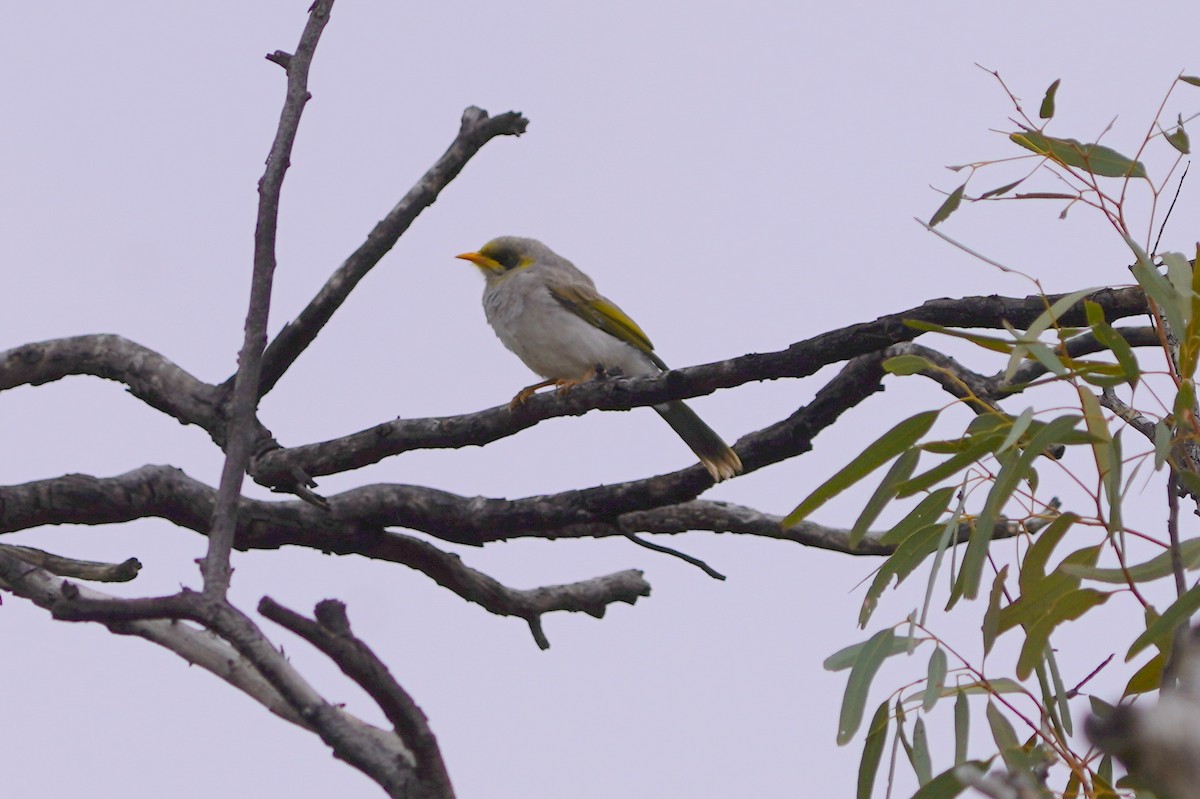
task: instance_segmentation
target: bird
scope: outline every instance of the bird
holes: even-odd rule
[[[454,256],[473,263],[485,277],[483,302],[486,318],[503,344],[544,380],[521,390],[509,405],[513,410],[529,399],[538,389],[553,385],[560,393],[601,375],[619,373],[628,377],[654,376],[669,370],[642,329],[614,303],[599,293],[590,277],[541,242],[531,238],[504,236],[491,240],[477,251]],[[692,450],[716,483],[735,476],[744,470],[738,454],[683,401],[675,400],[652,406]]]

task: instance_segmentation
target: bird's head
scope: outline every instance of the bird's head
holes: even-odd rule
[[[489,280],[529,266],[546,257],[554,257],[552,251],[539,241],[533,239],[511,236],[503,236],[491,240],[476,252],[470,252],[457,255],[456,258],[469,261],[476,265]]]

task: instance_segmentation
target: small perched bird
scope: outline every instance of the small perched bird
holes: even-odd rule
[[[648,336],[618,306],[598,293],[592,280],[570,262],[534,239],[506,236],[490,241],[478,251],[455,256],[476,264],[486,279],[483,300],[486,318],[504,345],[545,380],[520,391],[511,402],[514,408],[528,399],[538,388],[554,385],[561,392],[604,373],[618,372],[629,377],[658,375],[669,368],[654,352]],[[739,456],[681,400],[653,406],[698,457],[714,480],[719,482],[743,472]]]

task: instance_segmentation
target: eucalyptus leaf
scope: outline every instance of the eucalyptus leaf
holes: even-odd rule
[[[827,657],[823,662],[823,668],[828,671],[835,672],[851,668],[857,660],[862,650],[872,641],[868,640],[844,648]],[[891,649],[885,654],[884,658],[907,651],[908,645],[907,639],[893,636]]]
[[[1015,143],[1064,166],[1081,168],[1097,176],[1114,177],[1145,178],[1147,174],[1144,165],[1125,156],[1110,148],[1097,144],[1086,144],[1074,139],[1065,139],[1047,136],[1039,131],[1026,130],[1019,133],[1010,134],[1010,139]]]
[[[857,784],[857,799],[871,799],[875,780],[887,738],[889,715],[889,701],[885,700],[877,709],[869,725],[862,756],[860,761]]]
[[[1157,691],[1161,686],[1165,661],[1165,656],[1163,652],[1159,652],[1142,666],[1129,680],[1122,694],[1122,698]]]
[[[839,719],[837,739],[838,745],[844,745],[852,739],[861,722],[867,696],[872,681],[884,659],[891,653],[895,636],[891,627],[878,632],[868,640],[860,652],[848,678]]]
[[[949,194],[946,199],[939,207],[928,222],[928,227],[933,227],[944,221],[960,206],[966,187],[966,183],[963,183]]]
[[[896,496],[898,485],[906,481],[914,470],[920,457],[920,450],[914,448],[902,453],[896,460],[864,507],[851,530],[848,537],[848,544],[852,549],[861,542],[869,527],[877,518],[887,504]]]
[[[926,684],[922,705],[924,711],[929,712],[936,704],[943,691],[948,666],[946,652],[939,646],[934,649],[930,657],[927,669]]]
[[[932,780],[932,766],[925,726],[923,718],[918,717],[914,724],[911,754],[911,761],[920,786],[927,784]]]
[[[926,411],[903,420],[870,445],[846,466],[820,486],[794,509],[781,523],[785,529],[805,519],[811,512],[885,463],[909,449],[929,430],[938,415],[939,411]]]
[[[957,690],[954,711],[954,724],[955,746],[954,763],[957,765],[965,762],[968,749],[970,722],[969,698],[965,691]]]
[[[1048,88],[1045,94],[1039,109],[1039,117],[1043,119],[1051,119],[1055,113],[1055,100],[1057,91],[1061,83],[1061,79],[1056,79]]]
[[[1187,622],[1200,607],[1200,585],[1195,585],[1172,603],[1159,617],[1149,624],[1147,628],[1130,646],[1125,659],[1127,661],[1151,644],[1165,641],[1179,625]]]

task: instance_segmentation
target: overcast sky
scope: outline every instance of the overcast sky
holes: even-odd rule
[[[380,264],[263,404],[262,420],[286,446],[340,436],[392,418],[465,413],[504,403],[533,377],[485,326],[477,270],[451,257],[501,234],[533,235],[575,262],[645,328],[668,363],[681,367],[784,345],[941,296],[1030,293],[1029,284],[974,261],[918,226],[961,179],[944,165],[1010,156],[1011,102],[979,64],[998,70],[1032,113],[1050,81],[1062,78],[1056,134],[1092,141],[1116,117],[1105,143],[1134,151],[1178,71],[1196,69],[1197,4],[779,3],[339,3],[322,40],[282,205],[272,331],[286,322],[452,140],[466,105],[527,114],[528,134],[491,142]],[[623,541],[520,542],[461,552],[467,563],[517,587],[562,583],[633,567],[645,570],[654,595],[597,620],[577,613],[544,619],[552,649],[539,652],[522,621],[494,617],[402,567],[296,550],[235,555],[234,599],[250,609],[263,593],[304,612],[326,596],[347,601],[352,622],[429,714],[460,797],[851,796],[861,743],[834,745],[844,675],[823,672],[823,657],[868,635],[854,626],[871,563],[786,544],[696,533],[669,541],[729,574],[727,583]],[[0,264],[0,347],[95,331],[119,333],[159,351],[205,381],[221,381],[235,368],[249,281],[256,183],[279,116],[285,75],[262,55],[294,48],[309,0],[11,4],[0,32]],[[0,610],[0,756],[7,795],[25,797],[379,796],[379,790],[308,734],[277,719],[212,676],[143,641],[51,621],[44,612],[6,594]],[[324,494],[374,482],[416,483],[475,496],[516,497],[641,477],[689,465],[692,456],[651,411],[557,419],[482,449],[412,453],[320,483]],[[0,393],[0,484],[80,472],[107,477],[149,463],[174,465],[215,486],[222,459],[205,434],[153,411],[111,383],[83,377]],[[1123,243],[1083,208],[1058,221],[1058,205],[991,205],[964,208],[944,229],[982,252],[1040,277],[1049,292],[1128,281]],[[725,484],[706,494],[782,514],[900,415],[945,403],[935,387],[909,378],[851,412],[804,457]],[[147,596],[196,585],[203,538],[153,519],[119,527],[38,529],[4,538],[79,558],[143,561],[143,574],[120,592]],[[802,380],[750,385],[693,403],[729,441],[795,411],[833,372]],[[305,643],[263,623],[326,696],[374,719],[369,703]],[[1165,250],[1195,246],[1195,183],[1163,240]],[[864,496],[856,492],[821,509],[817,521],[848,526]],[[977,608],[944,628],[977,647]],[[876,623],[902,620],[914,599],[886,597]],[[1200,90],[1181,88],[1167,114],[1200,108]],[[1008,181],[1004,168],[971,184],[981,190]],[[950,747],[935,750],[935,769],[948,765]]]

